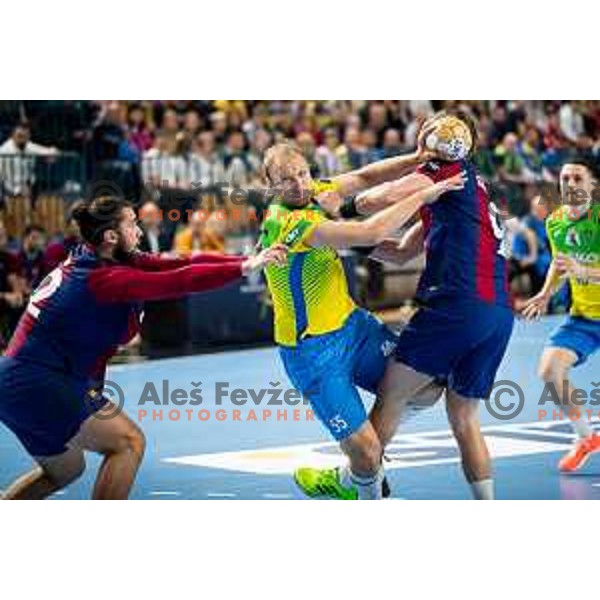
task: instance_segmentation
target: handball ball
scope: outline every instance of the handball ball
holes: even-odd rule
[[[463,121],[453,116],[443,116],[434,122],[434,130],[427,136],[426,143],[427,148],[435,153],[441,159],[447,161],[456,161],[461,160],[467,157],[473,145],[473,141],[470,129]]]

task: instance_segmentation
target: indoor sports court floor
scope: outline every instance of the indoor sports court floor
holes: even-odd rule
[[[308,406],[268,405],[269,401],[282,400],[269,390],[289,388],[275,349],[270,348],[119,365],[110,369],[108,378],[123,388],[126,412],[142,425],[147,437],[147,452],[132,497],[138,499],[301,499],[290,474],[297,465],[334,465],[341,460],[335,444],[330,442],[318,422],[309,420]],[[561,319],[549,318],[534,324],[517,323],[507,355],[496,380],[513,380],[524,390],[525,406],[518,416],[508,421],[495,418],[483,407],[482,419],[495,463],[499,499],[600,499],[600,456],[595,457],[578,475],[560,476],[556,469],[557,460],[573,438],[567,421],[552,420],[552,406],[538,404],[543,388],[536,375],[536,364],[547,336]],[[442,403],[417,415],[405,424],[389,449],[386,467],[395,499],[467,499],[470,494],[460,471],[456,448],[448,431]],[[31,462],[12,435],[0,425],[0,489],[6,486],[14,476],[31,466]],[[162,396],[164,379],[172,389],[201,390],[201,406],[157,406],[149,401],[139,404],[145,391],[147,400],[153,391]],[[98,458],[89,456],[90,469],[82,479],[54,497],[59,499],[88,498]],[[590,392],[596,379],[600,381],[600,357],[596,357],[574,373],[577,386]],[[231,392],[237,388],[252,389],[255,399],[266,389],[261,403],[256,407],[249,391],[244,406],[233,405]],[[218,383],[228,384],[229,393],[217,407],[215,390]],[[514,406],[518,396],[505,392],[500,399],[504,407]],[[162,410],[162,421],[152,417],[152,411]],[[540,419],[539,410],[547,410],[548,417]],[[140,422],[140,409],[148,413]],[[596,423],[600,406],[594,408]],[[236,394],[241,403],[242,392]]]

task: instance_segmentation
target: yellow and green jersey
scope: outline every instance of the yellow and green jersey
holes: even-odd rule
[[[547,219],[546,227],[553,255],[560,253],[573,258],[581,263],[593,268],[600,267],[600,205],[593,205],[590,210],[577,219],[570,218],[570,210],[564,207],[559,208]],[[572,297],[571,315],[591,319],[600,319],[600,284],[581,281],[571,277],[570,282]]]
[[[299,340],[308,335],[320,335],[340,329],[356,307],[349,293],[343,265],[335,249],[328,247],[310,247],[305,243],[318,225],[328,220],[327,214],[314,202],[302,208],[289,207],[276,201],[270,206],[268,214],[263,222],[260,243],[265,248],[277,243],[284,244],[289,249],[288,264],[282,268],[271,264],[265,271],[268,286],[273,300],[275,323],[275,341],[282,346],[296,346]]]

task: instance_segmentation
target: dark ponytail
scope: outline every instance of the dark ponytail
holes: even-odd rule
[[[91,245],[97,246],[102,243],[104,232],[108,230],[117,230],[122,217],[123,209],[132,207],[131,203],[121,198],[113,196],[103,196],[81,204],[73,208],[72,214],[72,218],[78,223],[83,239]]]

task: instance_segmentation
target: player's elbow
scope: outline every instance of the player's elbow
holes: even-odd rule
[[[361,215],[370,215],[380,211],[396,203],[401,198],[394,191],[393,184],[387,183],[378,186],[364,193],[357,197],[355,202],[357,210]]]
[[[373,186],[373,177],[368,167],[362,167],[353,172],[353,182],[355,189],[359,190],[363,190]]]
[[[369,194],[362,194],[356,198],[355,203],[356,208],[357,212],[361,215],[369,215],[374,213],[384,207],[382,202],[380,198],[374,196]]]

